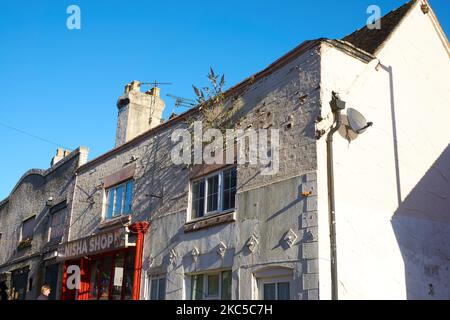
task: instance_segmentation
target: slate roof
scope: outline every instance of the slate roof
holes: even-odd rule
[[[346,41],[363,50],[371,54],[375,54],[378,50],[389,37],[391,34],[401,22],[408,12],[413,8],[416,1],[412,0],[397,9],[392,11],[381,18],[381,29],[370,29],[366,26],[341,39]]]

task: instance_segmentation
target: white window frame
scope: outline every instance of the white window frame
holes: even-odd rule
[[[236,168],[235,166],[229,166],[222,169],[200,177],[195,179],[192,179],[189,184],[189,207],[188,211],[189,213],[189,217],[188,221],[192,220],[201,219],[205,217],[235,211],[236,203],[234,208],[223,210],[223,201],[224,185],[223,180],[224,172],[231,169]],[[204,210],[204,216],[194,217],[193,198],[193,187],[194,183],[205,180]],[[208,193],[209,187],[208,179],[217,175],[219,176],[218,187],[218,199],[217,210],[207,212],[208,199]]]
[[[104,190],[104,207],[103,220],[107,221],[118,217],[132,214],[132,205],[134,193],[135,183],[135,179],[128,179],[105,189]],[[125,212],[126,196],[126,189],[127,183],[133,181],[133,186],[131,194],[131,203],[130,212],[128,213]],[[114,211],[116,204],[116,189],[120,186],[122,186],[122,194],[121,213],[114,215]],[[108,217],[109,205],[109,192],[114,189],[114,199],[112,208],[111,217]]]
[[[276,296],[275,300],[278,300],[278,284],[281,283],[285,283],[285,282],[289,283],[289,296],[291,301],[292,299],[292,277],[286,276],[282,276],[284,277],[268,278],[262,278],[257,280],[258,282],[258,286],[259,290],[258,291],[260,300],[264,300],[264,285],[267,284],[275,284],[275,296]]]
[[[192,289],[193,283],[192,278],[195,276],[202,276],[203,278],[203,286],[202,290],[203,293],[202,300],[222,300],[222,280],[223,278],[222,273],[225,272],[230,272],[233,270],[229,269],[224,269],[222,270],[210,271],[206,272],[189,274],[188,276],[189,278],[189,291],[190,300],[194,300],[194,296],[192,294]],[[207,277],[212,275],[214,275],[218,276],[219,282],[218,290],[218,294],[214,296],[208,296],[208,284]]]
[[[147,278],[147,285],[146,299],[149,300],[153,300],[151,299],[152,291],[152,282],[153,280],[157,280],[157,295],[159,295],[159,290],[160,280],[163,279],[164,279],[165,284],[164,297],[161,299],[161,297],[157,297],[159,298],[158,300],[166,300],[167,283],[167,279],[165,274],[160,274],[158,275],[148,275]]]
[[[278,296],[277,283],[284,282],[289,282],[289,294],[290,300],[294,300],[294,276],[292,268],[280,267],[268,267],[270,268],[265,268],[254,273],[254,282],[255,286],[254,295],[254,299],[259,300],[264,300],[264,284],[276,284],[275,294]]]

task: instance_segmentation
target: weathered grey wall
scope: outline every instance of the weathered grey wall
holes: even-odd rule
[[[77,184],[69,231],[71,240],[86,236],[96,231],[104,213],[105,194],[103,190],[96,188],[105,177],[129,165],[136,165],[134,197],[132,207],[134,221],[147,220],[152,223],[145,239],[144,256],[144,271],[152,274],[165,273],[167,278],[167,299],[178,299],[189,298],[189,279],[186,274],[208,270],[233,269],[233,298],[248,299],[256,298],[251,291],[253,272],[262,267],[273,266],[287,266],[293,269],[295,280],[295,297],[302,299],[317,299],[318,271],[316,267],[317,249],[317,220],[315,184],[316,159],[314,122],[319,112],[320,70],[318,50],[312,48],[277,70],[252,84],[234,98],[233,104],[241,111],[240,127],[245,129],[251,124],[253,129],[266,128],[280,129],[279,170],[275,175],[260,175],[261,165],[238,165],[238,192],[235,216],[236,221],[188,233],[184,231],[188,207],[189,171],[183,166],[172,165],[169,154],[173,145],[170,139],[173,130],[184,125],[180,123],[158,130],[146,139],[139,139],[81,169],[77,177]],[[246,241],[254,232],[259,239],[259,244],[254,254],[246,252]],[[298,237],[292,247],[286,246],[283,239],[290,228]],[[220,242],[224,243],[227,249],[223,260],[217,252]],[[201,253],[195,262],[191,253],[195,246]],[[301,191],[312,191],[311,197],[306,198],[301,195]],[[132,156],[138,157],[136,161],[129,163]],[[151,195],[163,195],[162,199]]]
[[[15,187],[8,198],[0,206],[0,232],[2,236],[0,244],[0,273],[7,272],[20,268],[30,266],[29,278],[33,279],[33,289],[27,292],[27,299],[35,299],[39,292],[39,287],[42,283],[44,274],[42,254],[53,247],[48,246],[48,216],[49,207],[46,206],[46,202],[49,197],[53,197],[53,205],[66,200],[70,206],[74,185],[74,174],[81,161],[85,161],[87,154],[87,149],[81,148],[76,150],[52,167],[46,170],[33,169],[24,174]],[[31,247],[20,250],[17,250],[22,222],[36,214],[36,225]]]

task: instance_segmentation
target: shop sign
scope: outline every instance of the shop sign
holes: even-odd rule
[[[97,254],[113,250],[121,249],[127,247],[127,233],[124,227],[110,231],[101,233],[84,238],[72,241],[65,244],[62,249],[60,256],[63,256],[65,260],[83,256],[88,256]]]

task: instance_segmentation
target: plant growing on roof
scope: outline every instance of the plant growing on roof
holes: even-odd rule
[[[197,101],[199,105],[199,109],[204,130],[211,128],[219,129],[224,133],[228,129],[234,128],[234,117],[236,114],[236,110],[232,104],[226,104],[223,88],[225,84],[225,79],[224,75],[215,74],[214,70],[211,67],[207,77],[210,83],[210,85],[199,90],[196,86],[192,85],[195,93],[197,97]]]

